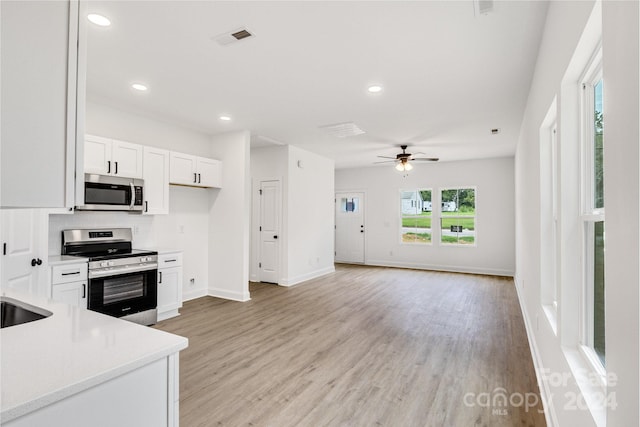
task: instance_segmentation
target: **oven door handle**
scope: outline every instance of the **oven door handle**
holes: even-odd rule
[[[95,278],[109,276],[114,276],[122,274],[140,272],[152,270],[157,270],[157,263],[150,263],[143,266],[132,266],[117,268],[109,269],[107,270],[89,271],[89,278]]]

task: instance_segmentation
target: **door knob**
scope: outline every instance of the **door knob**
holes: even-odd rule
[[[274,239],[278,239],[278,236],[276,235],[273,236]]]
[[[38,258],[39,259],[35,259],[35,258],[31,260],[31,263],[32,267],[35,267],[37,264],[38,266],[42,264],[42,260]]]
[[[364,233],[364,230],[360,230],[361,233]]]

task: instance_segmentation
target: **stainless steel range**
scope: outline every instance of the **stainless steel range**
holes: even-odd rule
[[[62,231],[62,254],[88,258],[88,309],[149,326],[157,322],[157,252],[132,249],[132,234],[130,228],[114,228],[112,229],[86,229],[66,230]]]

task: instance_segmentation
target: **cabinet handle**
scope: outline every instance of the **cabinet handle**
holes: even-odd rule
[[[176,259],[170,259],[163,261],[166,263],[171,262],[175,262],[178,260]]]
[[[82,297],[83,299],[86,298],[86,284],[82,284],[83,289],[83,293]]]
[[[197,173],[194,173],[194,183],[197,183]]]
[[[148,201],[145,201],[145,212],[148,212]]]
[[[201,183],[201,175],[202,174],[198,173],[198,183]]]
[[[115,174],[118,174],[118,163],[117,161],[113,163],[115,163]]]
[[[107,173],[111,173],[111,161],[108,161],[108,168]]]
[[[162,272],[159,272],[159,284],[162,283]]]
[[[60,275],[65,276],[80,274],[80,271],[76,271],[76,272],[63,273]]]
[[[6,255],[7,253],[7,243],[3,243],[3,255]]]

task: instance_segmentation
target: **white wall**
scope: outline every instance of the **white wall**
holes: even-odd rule
[[[287,275],[283,279],[282,285],[293,285],[334,271],[334,213],[333,209],[334,189],[334,161],[293,146],[289,146],[288,166],[287,247]]]
[[[71,215],[51,215],[49,230],[49,254],[59,254],[61,249],[61,230],[70,228],[115,227],[130,227],[134,229],[133,244],[136,248],[163,248],[183,251],[183,299],[191,299],[207,294],[209,281],[208,254],[209,211],[210,199],[215,190],[170,186],[170,211],[168,215],[139,215],[120,212],[77,212]],[[152,146],[211,157],[211,141],[210,136],[190,130],[100,104],[88,103],[86,114],[86,133]],[[194,285],[189,283],[193,277]]]
[[[369,264],[503,275],[513,275],[514,269],[514,162],[513,158],[497,158],[492,159],[457,162],[427,163],[415,163],[412,171],[404,178],[392,166],[336,170],[336,191],[365,191],[365,226],[366,230],[365,263]],[[400,189],[432,188],[435,200],[438,189],[452,187],[476,187],[476,234],[476,247],[442,246],[437,243],[429,245],[401,244]]]
[[[216,136],[212,138],[213,143],[209,155],[222,161],[222,189],[213,189],[209,210],[209,265],[210,279],[208,291],[210,295],[241,301],[250,299],[248,286],[249,276],[249,239],[250,205],[250,134],[245,130]]]
[[[638,236],[638,141],[638,2],[602,2],[602,17],[591,1],[580,2],[551,2],[519,139],[516,157],[516,281],[536,365],[543,383],[542,391],[547,402],[547,415],[551,425],[570,426],[638,426],[639,351]],[[593,35],[602,28],[605,128],[606,283],[606,333],[607,371],[617,376],[617,382],[606,391],[616,397],[617,407],[590,411],[582,405],[571,405],[573,397],[584,398],[583,389],[590,395],[589,386],[577,387],[578,377],[588,370],[577,348],[581,272],[581,228],[576,226],[580,203],[579,192],[575,191],[579,178],[578,126],[580,119],[574,110],[579,98],[577,80],[580,69],[575,65],[586,62],[598,41]],[[563,272],[561,276],[557,336],[547,319],[541,305],[540,242],[540,179],[539,130],[555,96],[558,100],[561,159],[561,186],[564,192],[561,202],[562,220],[561,224]]]
[[[250,234],[251,243],[250,252],[250,281],[259,281],[259,271],[258,262],[260,239],[259,227],[260,223],[260,207],[259,192],[260,181],[280,179],[281,185],[281,224],[279,244],[279,268],[280,278],[284,277],[287,270],[287,257],[288,229],[287,212],[285,208],[288,204],[288,162],[289,150],[288,146],[272,146],[252,149],[250,155],[252,187],[251,194],[251,213],[252,211]]]
[[[639,407],[640,372],[640,322],[639,227],[640,223],[639,152],[640,135],[639,126],[640,103],[639,92],[639,25],[640,19],[638,2],[617,2],[605,1],[603,5],[603,45],[605,140],[606,268],[606,335],[607,369],[616,373],[619,380],[609,391],[616,392],[619,408],[607,410],[607,424],[613,426],[640,425]]]
[[[253,149],[251,153],[251,173],[254,188],[252,202],[252,224],[259,224],[259,202],[257,191],[260,180],[281,179],[282,197],[282,212],[280,236],[280,285],[290,286],[334,271],[333,258],[333,233],[334,221],[333,208],[334,186],[334,165],[332,160],[293,146],[276,146]],[[258,226],[252,227],[251,276],[254,280],[258,280],[257,259],[259,240]]]
[[[86,133],[90,134],[118,139],[170,150],[207,157],[211,155],[210,150],[211,142],[210,135],[174,125],[167,122],[154,119],[138,114],[132,113],[110,106],[93,102],[87,102],[86,115]]]

